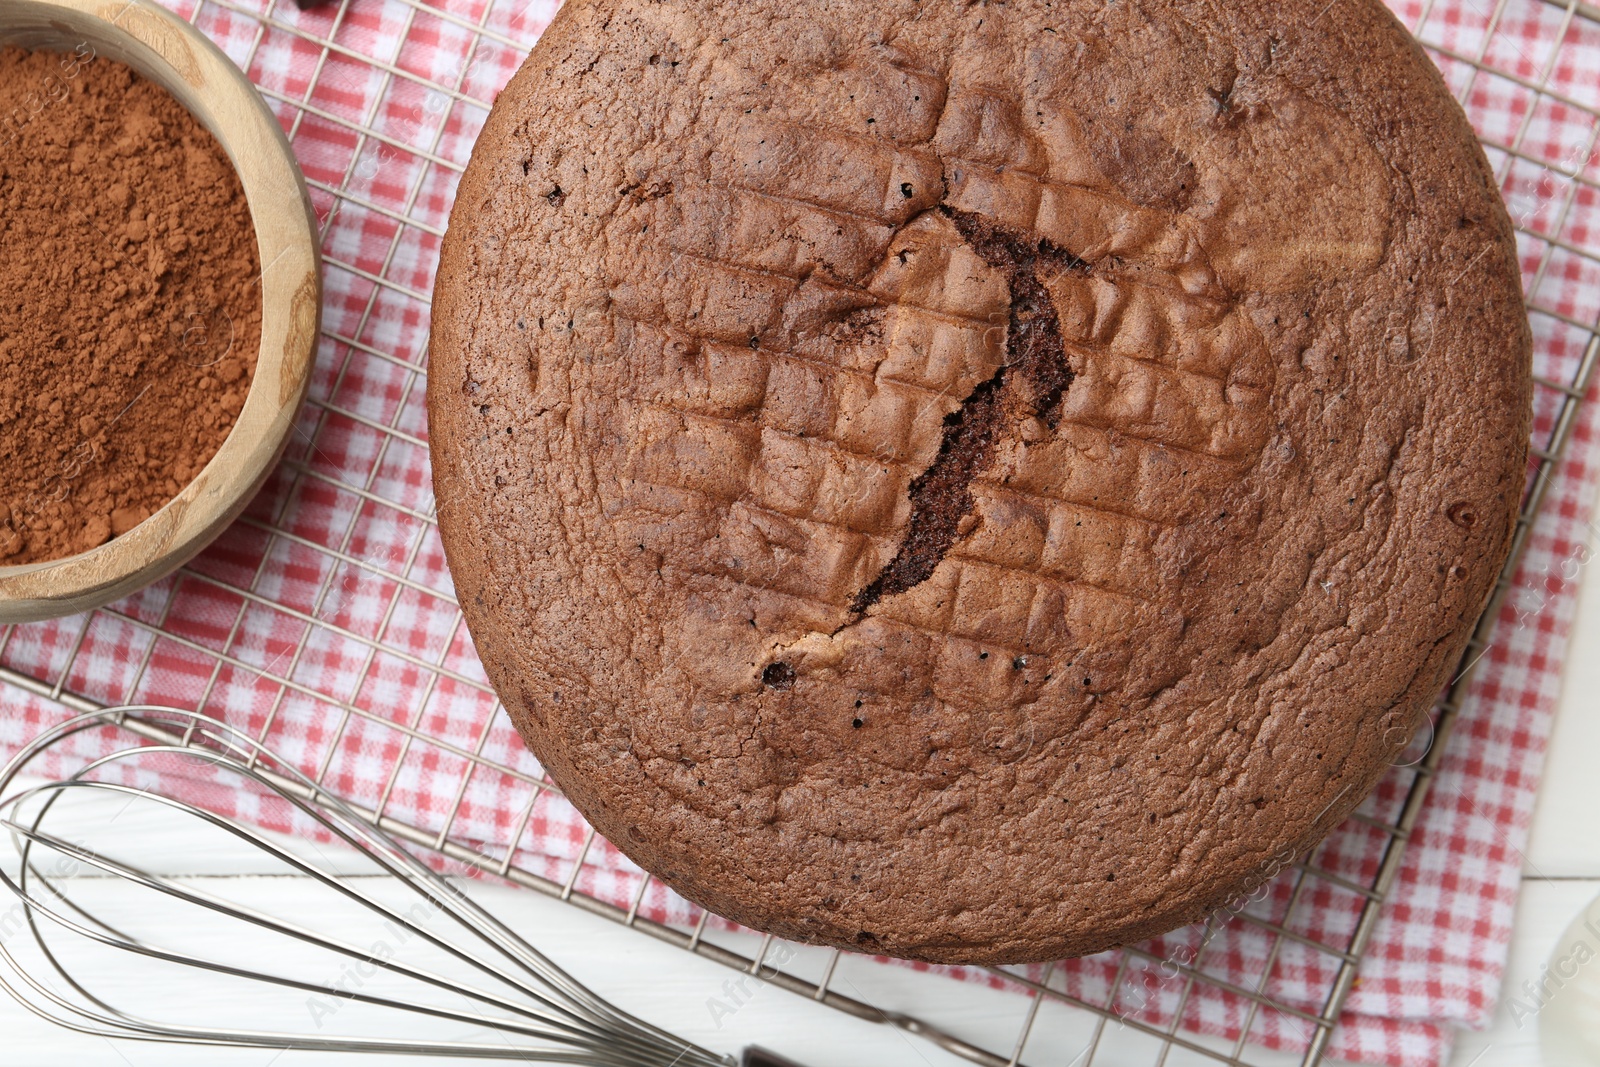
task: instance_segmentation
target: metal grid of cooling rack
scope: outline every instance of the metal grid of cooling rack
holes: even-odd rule
[[[426,323],[428,287],[404,267],[407,240],[436,241],[443,229],[419,204],[452,190],[491,95],[474,82],[480,51],[501,50],[487,81],[497,84],[527,49],[518,31],[544,0],[480,0],[463,16],[460,5],[390,0],[384,6],[401,20],[394,56],[379,56],[343,34],[350,0],[314,33],[276,0],[257,6],[232,0],[193,0],[182,13],[211,32],[232,34],[231,55],[256,78],[298,146],[311,124],[351,142],[342,177],[308,175],[322,224],[327,269],[367,292],[354,324],[335,318],[326,330],[324,352],[337,352],[331,379],[312,401],[300,431],[308,447],[293,449],[265,498],[284,500],[302,486],[317,485],[391,511],[413,525],[407,542],[376,555],[357,544],[357,517],[320,539],[284,526],[281,512],[257,509],[240,523],[272,545],[311,554],[322,561],[315,597],[306,609],[287,608],[261,587],[264,563],[246,578],[192,566],[165,585],[166,607],[148,598],[97,612],[144,636],[135,665],[108,690],[85,684],[77,663],[96,619],[85,617],[46,673],[0,668],[0,679],[80,712],[137,698],[161,643],[210,663],[210,674],[193,703],[204,708],[228,670],[244,670],[273,684],[276,694],[258,732],[265,738],[296,696],[328,703],[326,694],[303,683],[297,670],[322,630],[365,652],[364,680],[379,658],[398,665],[418,691],[414,715],[396,720],[355,699],[333,705],[322,731],[336,742],[359,725],[389,732],[387,781],[374,803],[357,804],[391,833],[465,864],[531,888],[863,1019],[902,1027],[976,1063],[997,1066],[1024,1063],[1043,1005],[1066,1006],[1092,1022],[1089,1041],[1072,1064],[1104,1063],[1102,1040],[1112,1022],[1152,1038],[1153,1062],[1266,1063],[1245,1042],[1259,1013],[1274,1012],[1297,1022],[1307,1037],[1300,1061],[1310,1066],[1322,1060],[1434,777],[1449,734],[1546,494],[1550,474],[1565,452],[1600,353],[1600,325],[1537,302],[1542,282],[1559,254],[1600,267],[1600,247],[1565,235],[1578,196],[1600,192],[1589,166],[1600,138],[1600,108],[1550,88],[1567,32],[1581,19],[1600,26],[1600,8],[1567,0],[1494,0],[1475,50],[1428,37],[1438,0],[1413,3],[1411,26],[1440,62],[1464,103],[1486,77],[1525,93],[1528,104],[1510,135],[1483,138],[1504,188],[1523,164],[1564,183],[1517,227],[1526,252],[1537,249],[1530,313],[1576,331],[1583,353],[1566,376],[1537,376],[1538,399],[1549,415],[1532,445],[1532,469],[1511,560],[1466,653],[1460,675],[1436,711],[1435,742],[1417,764],[1394,771],[1402,778],[1391,818],[1356,816],[1384,839],[1375,877],[1358,884],[1305,858],[1286,871],[1288,907],[1274,919],[1243,912],[1229,918],[1256,926],[1272,938],[1261,981],[1247,988],[1207,972],[1204,949],[1180,966],[1135,946],[1122,951],[1108,999],[1093,1002],[1060,989],[1053,969],[998,969],[992,974],[1031,998],[1011,1043],[985,1048],[924,1019],[843,994],[834,983],[842,958],[836,951],[801,975],[774,962],[788,957],[771,937],[730,942],[702,912],[688,922],[650,920],[640,910],[652,883],[646,875],[625,907],[583,889],[595,835],[584,836],[563,872],[521,861],[517,846],[542,800],[558,795],[534,768],[497,764],[483,753],[500,714],[485,680],[456,659],[465,636],[458,612],[425,649],[398,647],[381,638],[413,592],[452,605],[447,586],[415,572],[434,549],[431,495],[397,491],[380,475],[389,449],[425,449],[424,432],[405,420],[424,392],[425,352],[394,353],[370,333],[369,324],[397,307]],[[420,826],[386,813],[403,765],[425,752],[463,768],[453,803],[436,825]],[[1336,974],[1319,1011],[1306,1011],[1262,993],[1283,947],[1292,942],[1328,956]],[[463,838],[454,828],[475,773],[499,775],[527,793],[499,843]],[[171,633],[166,623],[173,590],[186,583],[225,590],[238,610],[220,638]],[[1332,945],[1295,931],[1290,918],[1317,882],[1360,897],[1359,917],[1348,937]],[[1130,971],[1155,961],[1174,968],[1183,985],[1169,1023],[1157,1026],[1118,1006]],[[1209,984],[1249,1004],[1237,1042],[1199,1038],[1179,1029],[1190,994]],[[1517,8],[1545,5],[1560,12],[1545,54],[1510,71],[1496,59],[1503,24]],[[474,738],[435,737],[424,727],[421,709],[442,684],[480,692],[488,703]],[[1525,145],[1538,109],[1549,104],[1582,116],[1589,130],[1575,155],[1553,164]],[[252,607],[270,607],[302,625],[298,635],[267,665],[235,651],[233,642]],[[364,479],[345,477],[321,461],[320,444],[333,421],[362,426],[380,442]],[[442,75],[403,63],[400,49],[418,21],[465,38],[464,59]],[[390,415],[381,418],[339,399],[354,359],[372,360],[394,371]],[[257,76],[263,42],[286,35],[317,53],[311,77],[298,87]],[[345,256],[329,240],[340,218],[352,213],[393,227],[377,266]],[[335,66],[378,79],[365,117],[353,117],[312,101]],[[409,138],[378,122],[378,102],[400,88],[423,93],[422,111],[440,118],[429,137]],[[351,575],[372,577],[379,584],[376,625],[357,624],[342,603]],[[398,157],[416,164],[397,199],[367,192],[373,161]],[[330,743],[315,769],[318,783],[337,793],[328,779],[337,743]],[[17,632],[0,632],[0,656]]]

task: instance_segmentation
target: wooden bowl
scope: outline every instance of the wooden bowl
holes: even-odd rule
[[[218,141],[239,174],[253,220],[262,270],[262,341],[251,389],[235,426],[216,455],[173,500],[134,529],[89,552],[45,563],[0,567],[0,623],[17,623],[70,615],[102,606],[163,578],[199,553],[242,512],[280,457],[307,389],[320,323],[320,261],[317,225],[301,173],[280,126],[246,76],[197,29],[148,0],[0,0],[0,44],[64,52],[92,48],[95,55],[124,63],[169,91]]]

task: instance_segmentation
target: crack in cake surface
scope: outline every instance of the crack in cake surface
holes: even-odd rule
[[[912,512],[907,531],[895,556],[851,601],[851,612],[859,616],[884,597],[906,591],[929,579],[957,539],[962,521],[975,507],[970,484],[990,461],[998,438],[1017,434],[1025,421],[1042,417],[1053,430],[1059,419],[1062,400],[1072,380],[1057,313],[1047,288],[1047,280],[1067,271],[1088,271],[1088,263],[1040,238],[1029,238],[1004,229],[980,216],[942,206],[938,210],[951,221],[965,242],[986,264],[1007,274],[1010,296],[1005,359],[994,375],[974,388],[958,409],[946,417],[942,443],[933,463],[909,485]]]

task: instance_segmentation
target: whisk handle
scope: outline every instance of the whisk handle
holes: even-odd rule
[[[800,1065],[791,1060],[761,1048],[752,1046],[744,1050],[740,1063],[740,1067],[800,1067]]]

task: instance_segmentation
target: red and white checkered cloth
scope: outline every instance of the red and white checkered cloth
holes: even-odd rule
[[[365,0],[309,13],[269,0],[163,0],[202,27],[254,77],[289,131],[327,229],[325,330],[312,395],[286,462],[245,518],[182,575],[94,615],[5,632],[0,667],[106,704],[146,702],[206,710],[258,735],[341,795],[563,881],[581,859],[577,890],[627,905],[641,872],[602,840],[584,852],[588,829],[565,801],[533,788],[541,772],[500,713],[460,621],[433,524],[423,399],[428,305],[439,244],[457,179],[491,100],[553,14],[559,0]],[[1548,499],[1443,763],[1331,1048],[1335,1057],[1422,1067],[1447,1058],[1453,1027],[1485,1025],[1499,991],[1526,841],[1581,576],[1591,556],[1599,410],[1592,396],[1573,424],[1571,450],[1547,485]],[[1389,0],[1404,22],[1420,29],[1486,142],[1523,235],[1524,277],[1535,307],[1536,372],[1548,381],[1571,382],[1600,313],[1600,162],[1593,111],[1600,107],[1600,26],[1545,0]],[[1337,958],[1237,919],[1168,936],[1126,962],[1113,1006],[1126,1018],[1165,1026],[1178,1013],[1189,1030],[1302,1049],[1312,1028],[1294,1013],[1261,1008],[1204,981],[1186,992],[1179,963],[1315,1015],[1336,974]],[[1363,898],[1331,881],[1287,873],[1246,910],[1327,945],[1348,942]],[[1314,863],[1358,886],[1371,885],[1386,840],[1381,832],[1353,820],[1320,849]],[[61,705],[0,684],[0,754],[8,754],[67,712]],[[1072,995],[1106,1005],[1125,957],[1115,954],[1057,967],[1052,982]],[[1398,768],[1363,811],[1392,821],[1411,774]],[[656,885],[641,910],[665,921],[692,922],[696,911]],[[1535,444],[1548,442],[1563,394],[1538,389]],[[214,795],[208,799],[268,825],[288,827],[281,812]],[[94,753],[105,740],[83,734],[53,769]],[[948,969],[955,978],[997,981],[985,972]]]

